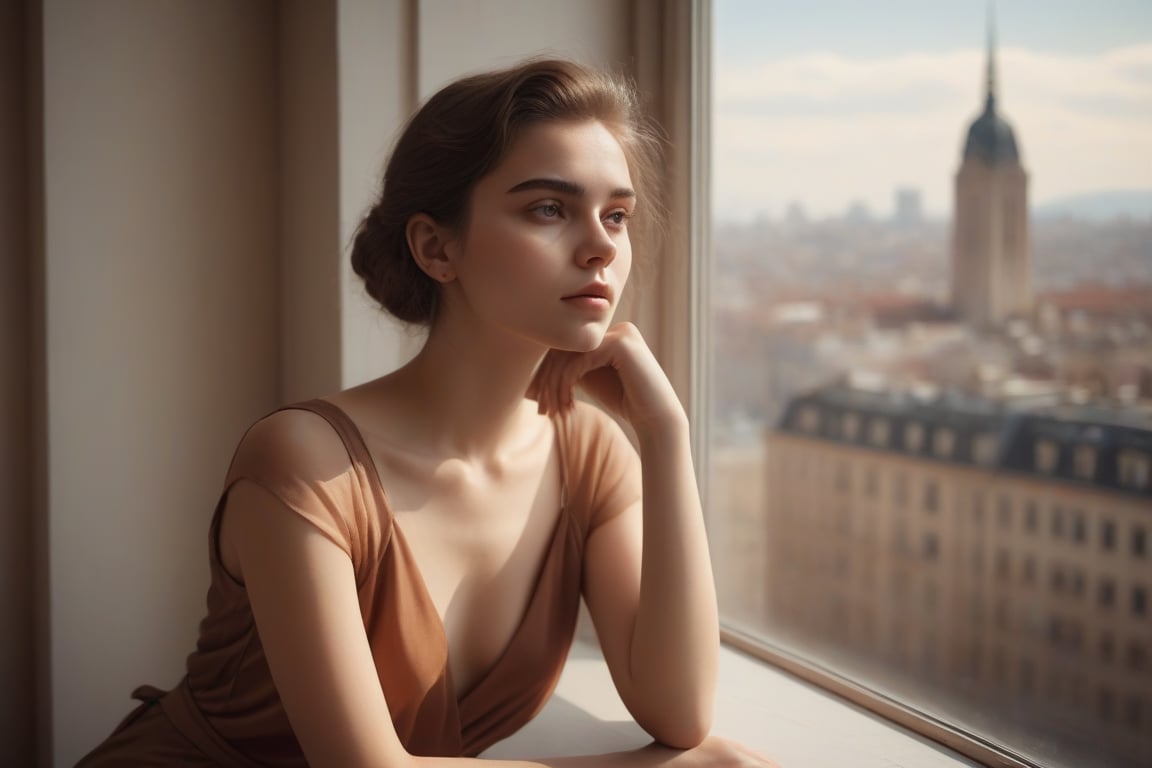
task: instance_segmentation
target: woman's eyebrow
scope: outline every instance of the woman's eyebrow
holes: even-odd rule
[[[563,179],[551,178],[534,178],[519,183],[510,188],[506,193],[511,194],[527,190],[546,190],[575,197],[583,197],[586,193],[585,187],[575,182]],[[610,198],[636,198],[636,193],[632,188],[621,187],[611,190]]]

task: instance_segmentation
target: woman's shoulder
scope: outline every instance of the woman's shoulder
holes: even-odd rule
[[[233,475],[238,468],[249,471],[267,470],[299,472],[303,471],[323,477],[331,477],[349,469],[351,462],[347,446],[330,413],[335,407],[318,400],[283,406],[253,423],[239,442],[233,462]]]
[[[560,416],[561,428],[569,444],[575,444],[592,449],[610,445],[630,442],[623,428],[617,421],[596,405],[578,400],[573,403],[572,408]]]

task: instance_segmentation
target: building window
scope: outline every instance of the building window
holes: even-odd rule
[[[904,447],[908,452],[918,453],[922,450],[924,439],[924,426],[916,421],[905,425],[903,438],[904,442]]]
[[[1128,645],[1127,662],[1129,667],[1133,672],[1142,673],[1148,670],[1148,651],[1146,646],[1139,641],[1134,640]]]
[[[1053,538],[1060,539],[1064,536],[1065,520],[1065,513],[1063,508],[1058,505],[1053,505],[1051,513],[1051,531]]]
[[[1076,447],[1074,455],[1074,471],[1077,478],[1085,480],[1091,480],[1095,478],[1097,459],[1097,450],[1095,446],[1089,445],[1080,445]]]
[[[1099,655],[1102,662],[1108,664],[1114,660],[1115,654],[1115,646],[1113,636],[1108,631],[1101,634],[1099,641]]]
[[[1101,523],[1101,546],[1104,551],[1111,551],[1115,548],[1116,530],[1115,522],[1110,520],[1103,520]]]
[[[1086,539],[1086,525],[1084,516],[1081,511],[1077,510],[1072,513],[1072,538],[1075,543],[1084,543]]]
[[[1053,593],[1060,594],[1064,593],[1065,583],[1065,574],[1063,568],[1058,564],[1052,566],[1050,573],[1050,588]]]
[[[798,417],[798,428],[803,432],[810,434],[818,434],[821,424],[821,413],[819,407],[812,405],[807,405],[800,409]]]
[[[902,507],[906,505],[907,501],[907,479],[903,472],[897,472],[893,479],[893,500],[897,506]]]
[[[1035,558],[1031,555],[1027,555],[1023,562],[1022,573],[1022,581],[1027,586],[1031,586],[1035,585],[1036,567]]]
[[[1003,530],[1010,529],[1011,525],[1012,509],[1011,498],[1006,495],[1000,495],[998,499],[998,521],[999,527]]]
[[[941,427],[937,427],[934,432],[933,441],[933,453],[939,458],[948,458],[952,456],[955,445],[955,434],[952,429]]]
[[[843,415],[841,423],[842,435],[846,440],[855,441],[858,439],[860,431],[860,418],[858,414],[854,413],[847,413]]]
[[[939,541],[937,535],[930,532],[924,534],[923,541],[923,554],[925,559],[929,560],[933,560],[937,559],[939,552]]]
[[[1069,582],[1071,595],[1078,598],[1084,597],[1086,585],[1086,578],[1083,570],[1076,569],[1071,572]]]
[[[869,431],[869,439],[872,445],[879,447],[887,447],[890,439],[890,424],[887,419],[878,417],[871,420]]]
[[[998,445],[998,439],[996,434],[992,433],[982,433],[975,436],[972,443],[972,461],[983,466],[989,466],[995,463],[997,457]]]
[[[1117,457],[1119,481],[1122,486],[1139,490],[1143,490],[1149,488],[1150,462],[1149,454],[1142,451],[1130,449],[1125,449],[1120,451]]]
[[[936,512],[939,508],[939,491],[936,481],[930,479],[925,484],[924,489],[923,502],[925,511],[930,512]]]
[[[1144,712],[1145,705],[1144,700],[1137,695],[1133,695],[1128,698],[1125,711],[1125,719],[1129,728],[1138,733],[1142,732],[1143,728]]]
[[[1034,466],[1037,471],[1047,474],[1052,474],[1056,470],[1059,457],[1059,445],[1055,440],[1049,439],[1039,439],[1034,444]]]
[[[1009,580],[1010,576],[1010,555],[1008,551],[1000,548],[997,552],[995,564],[995,575],[998,580],[1005,582]]]
[[[1142,558],[1146,555],[1147,549],[1147,537],[1146,530],[1143,526],[1135,525],[1132,531],[1132,553],[1134,557]]]
[[[972,503],[973,520],[978,526],[983,524],[984,520],[985,498],[983,491],[978,489],[973,492]]]
[[[1113,580],[1109,578],[1103,578],[1099,584],[1098,597],[1099,607],[1106,609],[1113,607],[1115,600],[1115,584]]]
[[[1132,588],[1131,597],[1131,606],[1133,616],[1140,618],[1144,617],[1147,612],[1147,593],[1145,588],[1141,586],[1136,586]]]
[[[1028,500],[1025,506],[1025,527],[1027,531],[1033,533],[1037,530],[1039,513],[1036,501]]]

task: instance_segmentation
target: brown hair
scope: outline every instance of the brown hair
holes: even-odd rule
[[[350,255],[354,270],[365,281],[366,291],[394,316],[408,323],[427,324],[435,317],[440,287],[418,267],[407,245],[406,228],[409,217],[421,212],[452,229],[466,225],[468,204],[475,184],[496,167],[525,127],[538,122],[596,120],[604,123],[622,145],[640,205],[633,225],[642,230],[659,230],[663,209],[655,193],[660,150],[658,135],[641,113],[638,95],[631,83],[565,60],[532,60],[513,67],[458,79],[435,94],[412,116],[396,144],[387,165],[379,198],[359,225]]]

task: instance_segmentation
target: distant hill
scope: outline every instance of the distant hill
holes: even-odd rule
[[[1124,217],[1135,219],[1152,219],[1152,189],[1147,190],[1129,190],[1103,191],[1061,198],[1043,203],[1033,208],[1033,216],[1040,219],[1073,218],[1101,221]]]

